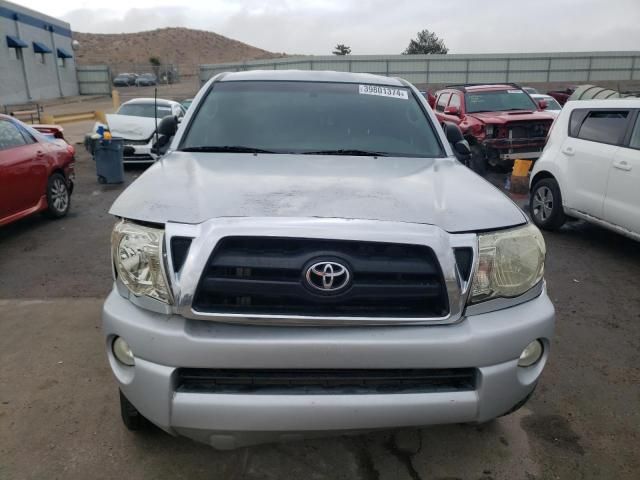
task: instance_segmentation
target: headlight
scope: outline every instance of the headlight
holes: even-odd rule
[[[494,126],[492,125],[486,125],[485,131],[487,136],[493,136],[494,132]]]
[[[117,275],[124,285],[136,296],[148,296],[166,303],[171,303],[171,297],[162,264],[162,250],[164,231],[160,229],[143,226],[128,222],[123,220],[115,225],[112,235],[112,256]]]
[[[479,258],[472,284],[470,303],[475,303],[499,297],[516,297],[526,292],[538,283],[543,277],[546,250],[544,240],[539,230],[534,225],[530,224],[526,226],[504,231],[482,234],[478,235]]]

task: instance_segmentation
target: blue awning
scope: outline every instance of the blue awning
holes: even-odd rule
[[[6,38],[8,47],[11,48],[27,48],[28,46],[27,42],[26,42],[15,36],[7,35]]]
[[[57,48],[57,57],[60,58],[66,59],[73,58],[73,55],[64,49],[60,48]]]
[[[35,53],[40,53],[45,54],[52,53],[52,50],[46,45],[40,42],[33,41],[33,48]]]

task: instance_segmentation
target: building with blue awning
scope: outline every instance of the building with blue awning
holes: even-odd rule
[[[0,38],[0,105],[4,106],[60,97],[78,95],[75,58],[72,46],[72,34],[70,24],[5,0],[0,0],[0,31],[4,38]],[[0,112],[5,110],[0,106]]]

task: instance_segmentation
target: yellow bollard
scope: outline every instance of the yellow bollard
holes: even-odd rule
[[[119,108],[120,104],[120,98],[119,93],[118,91],[114,89],[111,93],[112,95],[112,102],[114,110],[116,110]]]
[[[95,119],[99,122],[103,124],[107,124],[107,122],[105,112],[101,111],[95,111]]]
[[[533,162],[532,160],[522,159],[515,159],[512,171],[510,186],[511,193],[520,194],[526,194],[528,190],[528,174]]]

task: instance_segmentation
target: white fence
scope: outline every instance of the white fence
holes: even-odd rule
[[[640,80],[640,51],[622,52],[537,53],[525,54],[458,54],[436,55],[364,55],[289,57],[277,59],[200,66],[200,78],[201,84],[220,72],[265,69],[270,70],[287,69],[314,70],[329,70],[368,73],[401,77],[415,84],[475,83],[494,82],[557,82],[578,83],[606,81]]]
[[[76,71],[79,89],[79,93],[82,95],[111,95],[111,75],[109,67],[105,65],[96,65],[94,66],[77,66]]]

